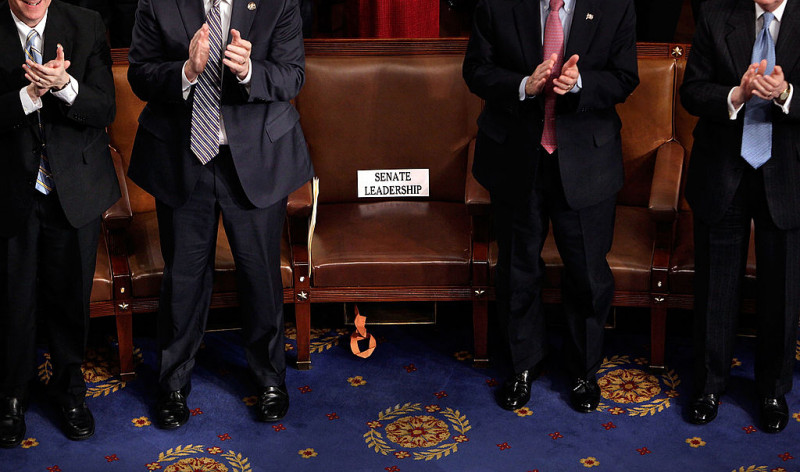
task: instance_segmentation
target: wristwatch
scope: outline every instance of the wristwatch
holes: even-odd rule
[[[777,100],[781,102],[785,102],[788,98],[790,93],[790,86],[787,85],[786,89],[781,92],[780,94],[777,98]]]
[[[68,81],[61,87],[56,89],[56,88],[51,89],[56,92],[62,91],[65,88],[70,84],[71,80],[71,76],[68,76]],[[788,98],[788,89],[787,87],[786,95]]]

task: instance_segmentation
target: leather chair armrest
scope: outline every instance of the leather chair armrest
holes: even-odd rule
[[[290,243],[294,246],[307,246],[308,233],[313,207],[313,192],[312,181],[308,181],[302,186],[293,192],[288,196],[287,207],[287,219]]]
[[[312,209],[313,201],[311,181],[309,181],[288,196],[287,209],[287,215],[291,218],[301,217],[301,218],[310,216]]]
[[[475,179],[472,173],[472,167],[474,158],[475,146],[476,141],[474,137],[470,143],[468,153],[468,161],[466,174],[465,195],[465,201],[470,215],[488,215],[490,211],[490,207],[491,201],[489,192]]]
[[[656,222],[668,223],[674,221],[677,214],[684,157],[684,148],[675,141],[669,141],[660,146],[657,153],[648,209],[650,214]]]
[[[121,198],[113,205],[103,213],[102,218],[103,222],[108,229],[116,229],[123,228],[129,225],[133,217],[126,180],[126,178],[122,163],[122,158],[119,151],[112,146],[109,147],[119,183]]]

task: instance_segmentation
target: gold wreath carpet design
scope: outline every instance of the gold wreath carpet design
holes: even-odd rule
[[[558,331],[554,332],[544,374],[534,382],[531,403],[512,413],[496,407],[493,395],[502,379],[497,369],[475,369],[470,362],[471,331],[463,316],[442,320],[435,326],[368,326],[369,332],[378,338],[377,350],[366,360],[349,352],[349,329],[314,329],[312,350],[313,368],[303,372],[290,367],[286,377],[292,403],[288,414],[280,423],[258,423],[252,410],[257,388],[251,383],[237,332],[207,334],[193,376],[193,389],[188,402],[192,415],[187,425],[175,431],[161,431],[154,425],[152,409],[156,393],[157,364],[154,339],[137,337],[137,380],[125,384],[117,376],[113,346],[91,347],[83,370],[89,387],[87,399],[97,421],[96,436],[84,442],[70,442],[59,432],[57,410],[48,402],[45,385],[52,371],[46,352],[41,354],[38,382],[27,417],[27,435],[21,447],[0,451],[0,472],[118,472],[151,471],[174,472],[350,471],[399,472],[422,471],[704,471],[769,472],[800,471],[800,395],[797,388],[787,397],[793,417],[785,431],[775,436],[760,431],[753,390],[753,339],[740,338],[728,392],[723,398],[718,419],[706,426],[689,425],[681,417],[691,390],[691,339],[680,337],[668,339],[668,370],[654,373],[647,369],[647,336],[608,331],[605,360],[598,374],[603,397],[597,411],[590,414],[575,413],[568,405],[568,381],[559,362]],[[286,352],[292,365],[295,331],[288,327]],[[800,381],[800,368],[795,368],[795,379]]]

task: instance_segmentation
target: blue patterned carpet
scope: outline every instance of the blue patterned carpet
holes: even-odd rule
[[[56,411],[39,391],[27,415],[28,433],[22,447],[0,451],[0,472],[67,472],[166,471],[170,472],[341,471],[674,471],[799,471],[800,461],[800,381],[787,400],[793,417],[783,434],[762,434],[753,396],[752,339],[740,338],[732,380],[716,421],[704,427],[686,424],[680,415],[690,392],[690,339],[678,336],[668,339],[668,373],[652,375],[646,370],[647,337],[634,331],[608,330],[607,357],[599,376],[604,395],[598,413],[578,414],[568,406],[568,383],[558,362],[557,337],[544,375],[534,383],[532,403],[518,412],[507,412],[496,406],[492,395],[500,379],[497,370],[472,368],[469,352],[471,337],[468,317],[462,315],[432,326],[394,326],[368,327],[380,341],[372,358],[360,359],[350,353],[346,337],[351,329],[314,330],[312,371],[289,370],[287,380],[292,401],[288,416],[279,424],[256,423],[251,407],[256,391],[249,379],[237,332],[208,334],[198,359],[189,406],[193,415],[186,426],[170,433],[151,425],[156,382],[154,343],[150,336],[136,338],[141,358],[136,381],[125,384],[112,375],[113,351],[103,347],[92,350],[84,372],[90,387],[88,402],[97,420],[97,433],[91,440],[76,443],[65,439],[58,428]],[[46,380],[51,370],[44,356],[39,377]],[[287,356],[293,356],[293,330],[288,330]],[[800,380],[800,366],[794,378]]]

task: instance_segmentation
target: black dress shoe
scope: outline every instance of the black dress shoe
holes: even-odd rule
[[[762,398],[760,402],[762,429],[768,433],[777,433],[783,430],[788,425],[789,415],[788,407],[784,395],[777,398]]]
[[[256,408],[257,419],[262,422],[273,422],[278,421],[286,415],[289,407],[289,396],[285,384],[278,386],[271,386],[262,389],[258,397]]]
[[[0,447],[5,448],[13,448],[19,445],[22,441],[26,431],[26,427],[24,417],[24,409],[19,398],[12,397],[0,398]]]
[[[719,404],[719,395],[711,393],[698,396],[693,399],[689,405],[688,416],[688,422],[699,425],[707,424],[716,418]]]
[[[530,399],[532,381],[537,375],[536,369],[523,371],[508,379],[498,391],[496,395],[497,404],[504,409],[513,411],[522,407],[528,403]]]
[[[588,413],[596,410],[599,403],[601,392],[596,379],[593,377],[589,379],[577,379],[574,384],[570,396],[571,403],[574,409],[580,412]]]
[[[75,407],[71,408],[62,407],[61,411],[63,432],[68,439],[76,441],[87,439],[94,435],[95,429],[95,424],[93,416],[85,402]]]
[[[163,429],[170,430],[178,428],[182,426],[188,421],[190,414],[187,404],[187,398],[189,393],[190,387],[187,386],[180,390],[173,391],[162,393],[159,398],[156,407],[156,414],[158,426]]]

